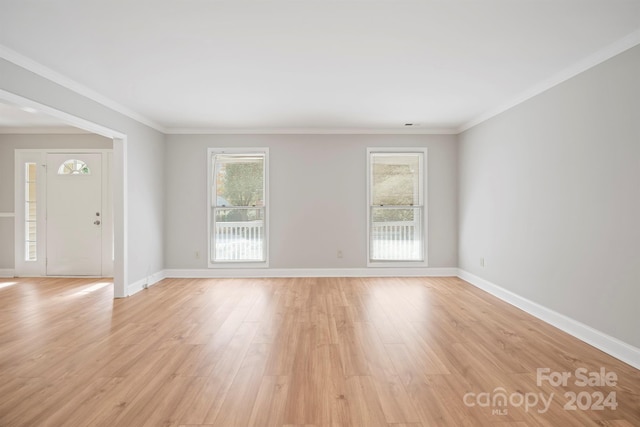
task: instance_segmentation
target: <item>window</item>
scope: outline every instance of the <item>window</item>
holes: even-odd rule
[[[37,215],[36,204],[37,200],[36,184],[37,168],[36,163],[25,163],[25,182],[25,229],[25,261],[37,261],[37,233]]]
[[[368,149],[368,238],[369,266],[392,265],[422,266],[426,264],[425,249],[425,240],[426,221],[424,205],[425,171],[426,149]]]
[[[223,150],[210,149],[210,178],[209,247],[210,267],[223,266],[228,263],[256,263],[264,267],[267,261],[267,229],[266,225],[267,209],[267,153],[266,149],[253,151]]]
[[[91,173],[88,167],[83,161],[74,159],[70,159],[62,163],[58,169],[58,175],[86,175]]]

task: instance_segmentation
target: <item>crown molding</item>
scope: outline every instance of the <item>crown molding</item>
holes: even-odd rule
[[[373,134],[385,134],[389,135],[406,134],[456,134],[459,132],[454,128],[411,128],[407,129],[403,128],[313,128],[301,127],[299,128],[169,128],[165,129],[165,134],[194,134],[198,135],[205,134],[301,134],[358,134],[362,135]]]
[[[0,44],[0,58],[5,60],[36,74],[78,94],[86,97],[98,103],[160,132],[165,132],[164,127],[150,119],[128,108],[105,96],[41,64]]]
[[[523,92],[510,101],[486,112],[467,122],[458,128],[455,133],[459,134],[528,100],[560,84],[593,67],[598,65],[615,56],[639,44],[640,44],[640,30],[636,30],[630,34],[589,56],[542,82]]]
[[[77,82],[43,65],[0,44],[0,58],[4,59],[58,84],[128,117],[165,134],[324,134],[384,134],[388,135],[401,134],[446,134],[459,134],[526,101],[631,48],[640,44],[640,30],[636,30],[625,37],[598,51],[559,73],[521,93],[510,101],[489,110],[456,128],[345,128],[313,128],[309,127],[293,128],[210,128],[186,127],[166,128],[150,119]]]
[[[0,134],[90,134],[91,132],[78,128],[70,126],[68,127],[47,127],[43,126],[41,127],[0,127]]]

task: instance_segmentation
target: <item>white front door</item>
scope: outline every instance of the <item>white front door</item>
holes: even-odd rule
[[[103,220],[102,203],[102,153],[48,153],[47,157],[46,236],[47,259],[46,268],[47,275],[64,275],[100,276],[102,272],[102,224]]]

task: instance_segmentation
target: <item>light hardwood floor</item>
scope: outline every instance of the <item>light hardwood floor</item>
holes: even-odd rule
[[[0,426],[307,426],[395,426],[640,426],[640,371],[633,368],[488,295],[457,278],[316,278],[284,279],[168,279],[128,299],[112,300],[112,284],[96,279],[0,279]],[[594,373],[602,368],[617,375],[616,386],[576,386],[575,370],[581,368]],[[598,403],[598,397],[615,393],[616,410],[563,409],[573,391],[583,407]],[[567,385],[537,384],[537,368],[572,373]],[[552,401],[546,412],[541,400],[534,406],[534,397]],[[501,392],[508,398],[505,406],[494,400]]]

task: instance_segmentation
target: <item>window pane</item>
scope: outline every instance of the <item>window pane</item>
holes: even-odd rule
[[[36,164],[34,163],[27,163],[26,166],[26,181],[29,182],[35,182],[36,180]]]
[[[412,206],[421,204],[420,173],[420,153],[373,153],[371,159],[371,200],[373,205],[399,205]]]
[[[27,260],[35,261],[37,256],[36,249],[36,242],[27,242]]]
[[[36,239],[36,222],[27,222],[26,225],[26,240],[35,243]]]
[[[213,261],[265,261],[264,234],[264,208],[213,208],[214,227],[213,236]]]
[[[36,199],[37,195],[36,186],[36,179],[37,167],[36,163],[26,163],[25,166],[25,227],[25,261],[36,261],[37,257],[36,248],[37,239],[36,226],[37,222]]]
[[[369,261],[374,262],[388,261],[397,262],[424,262],[426,258],[424,234],[426,231],[424,227],[425,214],[424,199],[424,174],[426,149],[417,148],[397,151],[382,149],[378,151],[369,150],[369,174],[368,178],[369,220]]]
[[[59,166],[58,171],[58,175],[85,175],[90,174],[90,170],[86,164],[83,161],[75,159],[69,159],[64,162]]]
[[[380,261],[423,261],[422,238],[422,207],[407,208],[371,207],[370,254],[371,260]]]
[[[210,262],[266,262],[265,202],[266,196],[265,185],[266,153],[235,153],[213,153],[211,160],[211,209]]]
[[[264,156],[260,155],[214,155],[215,184],[216,192],[213,202],[216,206],[243,206],[247,207],[260,206],[264,206]]]

